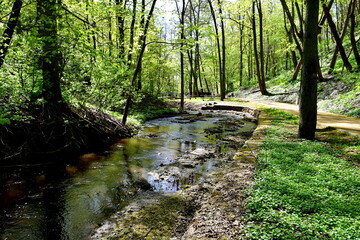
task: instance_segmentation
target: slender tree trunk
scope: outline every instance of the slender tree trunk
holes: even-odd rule
[[[222,102],[225,98],[226,86],[225,84],[226,80],[226,54],[225,35],[225,29],[222,10],[222,5],[221,0],[218,0],[219,9],[220,21],[221,25],[222,40],[222,44],[221,48],[222,52],[222,62],[220,82],[220,94],[221,100]]]
[[[253,68],[252,53],[251,41],[252,41],[250,38],[249,46],[248,51],[249,49],[248,58],[248,86],[250,86],[251,81],[253,77]]]
[[[351,71],[352,67],[347,58],[346,55],[345,51],[342,45],[342,41],[345,37],[350,15],[351,7],[351,2],[350,3],[348,11],[348,15],[345,20],[342,32],[340,36],[340,38],[337,31],[336,26],[333,21],[329,11],[330,8],[325,5],[323,5],[323,7],[324,17],[328,20],[328,24],[336,43],[336,47],[334,51],[332,59],[329,66],[329,73],[332,73],[336,63],[337,57],[339,51],[343,61],[343,62],[348,71]]]
[[[64,104],[60,86],[60,71],[59,64],[60,56],[58,47],[57,32],[57,0],[37,0],[37,9],[39,16],[39,24],[38,35],[42,45],[42,57],[41,55],[43,85],[42,83],[43,95],[45,102],[44,106],[49,119],[53,118],[57,120],[63,108]]]
[[[300,71],[301,67],[303,63],[303,57],[301,57],[300,60],[299,60],[297,65],[295,69],[291,80],[296,80]]]
[[[212,92],[211,91],[209,87],[208,81],[207,80],[204,74],[204,80],[206,87],[208,93]],[[200,57],[200,63],[202,70],[203,74],[205,72],[201,56]]]
[[[193,79],[197,80],[195,82],[195,88],[197,92],[197,95],[199,95],[199,93],[202,88],[201,80],[200,75],[201,75],[200,68],[200,46],[197,42],[195,45],[195,59],[194,64],[195,62],[195,69],[194,67],[196,77]],[[200,40],[199,39],[199,32],[197,29],[196,34],[196,41]],[[199,84],[200,85],[200,91],[199,89]]]
[[[134,35],[135,29],[136,15],[137,11],[136,7],[137,3],[137,0],[133,0],[132,18],[130,26],[130,35],[129,48],[128,59],[128,63],[129,67],[131,65],[133,49],[134,49]]]
[[[262,94],[262,91],[261,86],[262,88],[261,79],[260,66],[258,54],[257,45],[257,34],[256,30],[255,13],[255,1],[253,1],[252,10],[252,22],[253,40],[253,45],[255,61],[256,74],[258,82],[259,87]]]
[[[18,19],[19,19],[22,6],[23,3],[22,0],[15,0],[5,29],[2,38],[3,40],[0,46],[0,68],[1,68],[4,62],[10,43],[12,39],[15,28],[16,27],[18,23]]]
[[[142,60],[144,52],[145,52],[146,44],[147,33],[150,23],[150,21],[153,15],[153,11],[154,11],[157,0],[153,0],[150,11],[149,11],[145,25],[145,27],[141,36],[142,41],[141,39],[142,44],[139,55],[137,59],[137,64],[132,77],[131,85],[134,86],[136,82],[137,77],[140,72],[142,64]],[[129,94],[125,106],[122,122],[125,126],[132,100],[132,98],[131,94]]]
[[[216,18],[215,12],[213,7],[212,4],[211,0],[208,0],[209,5],[211,12],[211,14],[213,19],[216,36],[216,41],[218,53],[219,68],[220,86],[220,94],[222,99],[226,97],[221,95],[223,95],[222,91],[222,87],[223,75],[222,76],[223,70],[222,71],[223,66],[222,65],[221,50],[220,46],[219,33]]]
[[[125,19],[124,15],[126,4],[125,2],[124,4],[124,0],[115,0],[115,2],[118,8],[117,17],[117,21],[119,33],[119,58],[120,60],[124,60],[125,54]]]
[[[141,7],[141,15],[140,26],[143,30],[145,27],[145,4],[146,4],[145,0],[142,0]],[[142,62],[141,62],[139,67],[139,71],[136,84],[136,88],[139,92],[142,88]],[[142,41],[141,43],[142,39],[143,38],[139,38],[139,42],[138,43],[140,47],[142,43]]]
[[[259,17],[259,38],[260,50],[259,54],[260,60],[260,90],[262,94],[263,95],[269,94],[268,93],[266,87],[265,81],[264,60],[264,49],[263,44],[264,46],[263,39],[263,17],[261,4],[261,0],[257,0],[257,5]]]
[[[181,75],[180,92],[181,97],[180,104],[181,111],[184,111],[184,98],[185,92],[184,94],[185,89],[184,84],[185,86],[184,75],[184,55],[183,50],[184,52],[183,46],[184,48],[185,32],[184,26],[185,14],[185,9],[186,11],[185,4],[185,0],[182,0],[182,7],[180,21],[180,36],[181,40],[180,51],[180,71]],[[179,9],[177,5],[178,10],[179,12]]]
[[[297,38],[302,39],[302,35],[298,32],[294,19],[287,5],[285,0],[280,0],[281,3],[284,11],[286,14],[290,22],[292,28]]]
[[[294,18],[289,9],[287,5],[285,0],[280,0],[282,5],[283,9],[287,16],[291,25],[291,31],[293,35],[293,40],[294,40],[297,47],[297,49],[299,52],[300,58],[302,58],[303,51],[300,43],[301,42],[303,41],[303,35],[301,32],[299,33],[295,24]],[[296,66],[294,71],[293,78],[291,79],[296,79],[300,70],[302,63],[299,61]],[[299,41],[298,39],[300,39],[300,42]]]
[[[108,18],[108,37],[109,43],[108,45],[109,57],[113,56],[112,55],[113,47],[112,32],[112,17],[111,14]],[[110,6],[112,5],[111,0],[109,2]]]
[[[189,61],[190,69],[190,79],[189,83],[190,95],[196,97],[197,97],[196,85],[197,85],[196,79],[196,75],[194,69],[193,58],[193,54],[191,50],[188,50],[187,52]]]
[[[300,9],[299,5],[297,1],[296,0],[294,4],[295,4],[296,11],[299,19],[299,30],[300,28],[299,36],[303,36],[303,21],[304,23],[302,12]]]
[[[356,23],[355,18],[355,14],[356,0],[353,0],[352,8],[350,16],[350,39],[353,53],[358,67],[360,70],[360,57],[355,38],[355,27]]]
[[[303,65],[300,90],[300,101],[299,105],[300,119],[298,137],[312,140],[315,138],[315,134],[317,118],[317,88],[318,44],[317,38],[318,32],[318,22],[319,4],[319,0],[313,0],[311,1],[306,1],[306,8],[305,31],[303,47],[304,50],[303,55]]]
[[[244,52],[243,45],[243,34],[244,26],[243,24],[239,24],[240,41],[240,47],[239,45],[240,52],[239,50],[240,55],[239,70],[239,87],[242,87],[243,85],[243,50]]]

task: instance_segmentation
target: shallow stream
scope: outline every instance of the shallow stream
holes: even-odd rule
[[[115,143],[108,152],[99,155],[95,154],[88,154],[81,156],[78,164],[61,167],[53,165],[43,168],[41,174],[31,181],[37,185],[25,193],[13,206],[0,210],[0,240],[35,240],[48,239],[75,240],[86,239],[99,224],[116,211],[120,210],[141,196],[140,192],[175,192],[188,185],[201,182],[207,174],[223,163],[219,159],[224,157],[227,152],[232,151],[243,144],[244,139],[250,136],[255,126],[253,122],[241,120],[241,115],[218,115],[194,114],[153,120],[146,123],[143,131],[138,135],[130,139],[122,139]],[[8,184],[15,187],[15,192],[25,192],[23,185],[25,180],[16,179]],[[11,194],[3,195],[3,202],[11,199]]]

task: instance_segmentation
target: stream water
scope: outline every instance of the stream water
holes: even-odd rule
[[[48,239],[75,240],[86,239],[95,227],[114,212],[124,207],[137,196],[139,191],[168,192],[174,192],[186,185],[201,181],[202,176],[217,166],[216,153],[229,151],[226,142],[220,143],[216,140],[219,134],[230,136],[253,131],[255,127],[254,122],[242,121],[233,127],[231,123],[237,116],[203,116],[191,115],[190,118],[181,116],[154,120],[147,122],[142,132],[134,138],[120,140],[112,146],[110,150],[102,155],[88,154],[81,157],[78,165],[70,166],[62,166],[50,165],[41,169],[41,173],[33,180],[36,186],[26,192],[14,205],[0,210],[0,240],[35,240]],[[17,179],[8,184],[15,187],[15,192],[24,191],[22,186],[26,180]],[[226,121],[219,126],[219,121]],[[10,200],[12,195],[7,194]]]

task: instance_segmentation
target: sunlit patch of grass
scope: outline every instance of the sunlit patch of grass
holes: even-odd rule
[[[267,138],[259,155],[257,174],[254,187],[251,191],[248,207],[249,223],[241,235],[241,239],[358,239],[360,230],[360,180],[358,168],[344,157],[344,152],[333,148],[331,137],[324,139],[331,139],[327,142],[321,141],[308,141],[295,138],[295,133],[288,129],[296,129],[296,119],[274,110],[268,110],[269,115],[275,119],[274,124],[268,131]],[[347,149],[352,144],[352,149],[358,149],[359,141],[346,139],[343,145]],[[281,116],[285,118],[280,121]]]
[[[360,164],[360,140],[358,137],[350,135],[349,134],[332,129],[332,130],[327,131],[323,131],[316,134],[317,139],[324,142],[328,143],[333,148],[341,152],[341,155],[346,159],[354,161],[358,164]]]

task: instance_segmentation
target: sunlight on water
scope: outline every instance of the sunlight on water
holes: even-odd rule
[[[36,191],[31,192],[27,195],[12,208],[3,210],[0,216],[0,239],[19,240],[63,239],[78,240],[83,239],[90,234],[91,230],[112,213],[127,204],[137,191],[152,189],[154,191],[174,192],[180,189],[185,185],[194,183],[200,179],[202,173],[210,171],[215,167],[216,161],[209,159],[205,162],[193,167],[183,167],[176,165],[176,161],[182,161],[182,166],[192,165],[191,160],[204,151],[204,146],[208,144],[214,144],[216,140],[204,136],[204,129],[214,127],[218,117],[206,119],[206,121],[197,121],[190,123],[174,123],[175,117],[159,119],[148,122],[142,132],[136,137],[129,139],[122,139],[112,145],[111,152],[107,157],[91,154],[80,157],[79,166],[67,166],[66,172],[69,177],[53,177],[49,183]],[[180,156],[187,156],[191,158],[180,159]],[[158,175],[162,171],[169,175]],[[247,123],[252,128],[254,124]]]

